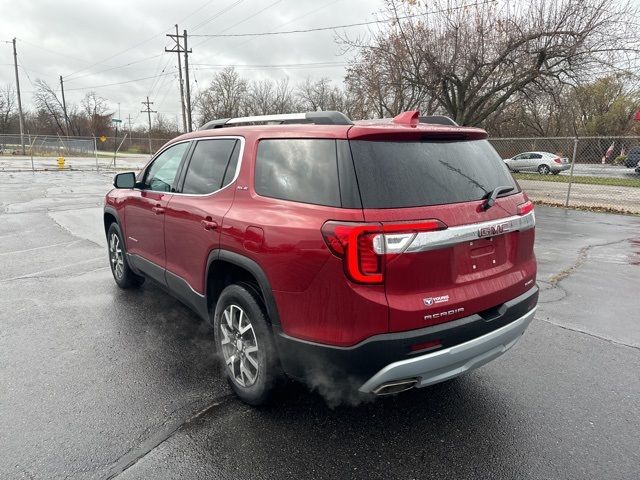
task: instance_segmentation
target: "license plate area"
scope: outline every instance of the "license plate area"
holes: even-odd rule
[[[457,272],[456,281],[460,283],[476,279],[480,276],[497,273],[502,270],[509,268],[508,249],[508,235],[499,235],[493,237],[464,242],[455,246],[453,258],[454,265],[454,272]]]

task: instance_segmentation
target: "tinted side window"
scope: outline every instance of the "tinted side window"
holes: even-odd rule
[[[216,139],[212,140],[202,140],[197,142],[190,160],[185,177],[182,193],[195,194],[208,194],[220,189],[222,186],[229,162],[236,143],[240,143],[235,139]]]
[[[144,183],[147,189],[155,191],[159,191],[170,192],[173,185],[178,168],[185,153],[189,147],[189,142],[184,142],[168,148],[155,159],[145,174],[145,178]]]
[[[268,139],[259,142],[255,170],[255,188],[257,193],[264,196],[307,203],[340,207],[341,203],[340,199],[336,150],[336,141],[328,139]]]

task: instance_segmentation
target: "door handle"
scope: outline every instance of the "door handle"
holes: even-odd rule
[[[208,219],[201,221],[201,224],[205,230],[207,230],[211,231],[215,230],[219,227],[218,226],[217,222]]]
[[[159,205],[157,205],[151,208],[152,212],[153,212],[157,215],[163,214],[165,211],[165,209]]]

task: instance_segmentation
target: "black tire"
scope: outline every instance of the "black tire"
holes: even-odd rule
[[[109,255],[109,261],[112,274],[117,285],[123,289],[137,288],[144,283],[144,277],[135,274],[131,269],[128,263],[124,241],[118,224],[114,222],[109,227],[107,234],[107,243]],[[117,239],[117,247],[114,252],[114,245]],[[120,268],[117,267],[121,261]]]
[[[537,170],[538,170],[539,173],[544,175],[549,174],[551,170],[550,169],[548,165],[542,164],[540,165],[539,165]]]
[[[278,359],[267,315],[260,299],[254,289],[240,284],[231,284],[223,290],[218,300],[213,317],[213,324],[216,346],[228,383],[237,396],[244,402],[250,405],[257,406],[268,403],[281,375]],[[240,311],[242,312],[245,328],[247,321],[252,329],[240,334]],[[229,327],[229,318],[231,318],[231,327]],[[255,345],[257,351],[252,351]],[[235,330],[236,322],[239,327]]]

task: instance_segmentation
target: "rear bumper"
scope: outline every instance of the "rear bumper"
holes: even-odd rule
[[[370,393],[374,392],[383,385],[401,380],[416,380],[414,387],[418,388],[444,381],[481,366],[503,354],[515,344],[533,319],[537,306],[515,321],[482,336],[458,345],[414,358],[395,362],[383,368],[364,383],[359,389],[362,393]]]
[[[524,325],[515,338],[521,335],[533,316],[538,297],[538,289],[535,285],[529,291],[492,309],[452,321],[415,330],[376,335],[350,347],[340,347],[306,341],[288,336],[282,332],[274,325],[276,345],[283,370],[291,377],[312,382],[320,378],[326,381],[338,383],[343,382],[361,389],[367,386],[371,391],[377,387],[372,380],[379,376],[394,377],[404,374],[404,365],[423,365],[421,359],[438,358],[441,363],[449,359],[453,365],[466,359],[458,352],[462,350],[472,353],[466,360],[472,360],[478,356],[472,352],[478,352],[480,347],[468,348],[462,345],[476,345],[480,338],[493,339],[497,334],[501,340],[508,338],[495,332],[514,332],[514,325]],[[412,347],[437,340],[442,346],[435,350],[412,351]],[[492,341],[485,345],[483,354],[497,347]],[[487,362],[512,346],[507,342],[501,352],[487,359]],[[420,374],[427,373],[433,369],[419,366]],[[440,369],[447,365],[441,364],[433,368]]]
[[[554,164],[550,164],[550,167],[551,171],[555,171],[557,172],[569,170],[571,167],[571,165],[569,164],[558,164],[552,163]]]

